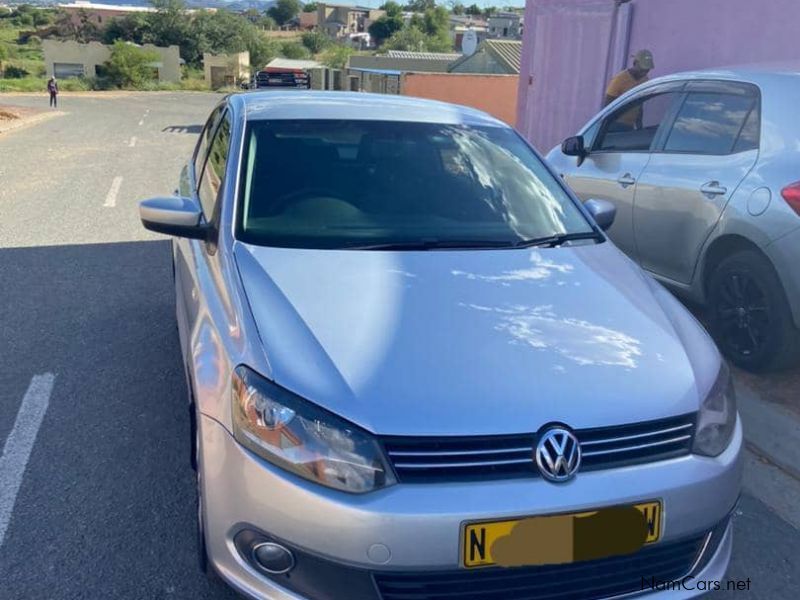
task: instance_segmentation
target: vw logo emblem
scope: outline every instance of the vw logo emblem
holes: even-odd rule
[[[573,433],[563,427],[554,427],[545,431],[540,438],[534,452],[535,461],[543,477],[554,482],[564,482],[572,478],[578,470],[581,460],[581,451],[579,442]]]

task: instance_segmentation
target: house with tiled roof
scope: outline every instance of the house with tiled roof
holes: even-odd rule
[[[487,39],[481,42],[474,54],[464,56],[450,65],[448,72],[455,73],[500,74],[520,74],[522,42],[514,40]]]

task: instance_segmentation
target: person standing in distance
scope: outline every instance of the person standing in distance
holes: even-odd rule
[[[47,85],[47,89],[49,93],[50,99],[50,107],[57,108],[57,104],[58,86],[55,76],[52,76],[48,81]]]

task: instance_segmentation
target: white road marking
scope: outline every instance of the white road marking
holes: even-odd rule
[[[0,460],[0,547],[2,547],[4,539],[12,514],[16,499],[36,437],[48,407],[55,377],[51,372],[33,377],[21,404],[13,427],[5,443]]]
[[[134,135],[129,142],[129,147],[134,147],[136,143],[137,138]]]
[[[107,194],[103,207],[115,207],[117,198],[122,182],[123,178],[120,176],[116,176],[113,180],[110,188]]]
[[[140,126],[143,125],[144,121],[144,118],[143,118],[139,121],[138,125]]]

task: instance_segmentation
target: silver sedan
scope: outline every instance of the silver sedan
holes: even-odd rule
[[[785,367],[796,360],[800,349],[800,194],[800,130],[796,116],[800,95],[800,73],[796,68],[745,68],[677,74],[652,81],[633,90],[593,117],[581,131],[550,152],[547,158],[581,199],[603,198],[617,206],[617,219],[609,234],[616,244],[663,284],[694,301],[708,306],[712,331],[725,354],[740,367],[754,370]]]
[[[679,302],[608,241],[603,230],[613,223],[615,208],[603,200],[581,203],[515,131],[483,113],[450,105],[401,97],[313,92],[276,92],[230,95],[213,111],[180,180],[179,195],[141,202],[144,227],[172,235],[178,327],[189,393],[198,497],[198,547],[201,566],[252,598],[372,600],[506,600],[518,598],[606,598],[649,592],[653,597],[688,598],[702,593],[695,580],[722,580],[732,551],[731,515],[740,491],[742,433],[728,370],[711,339]]]

